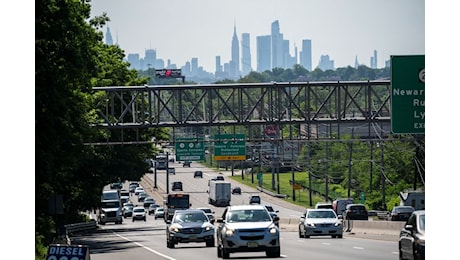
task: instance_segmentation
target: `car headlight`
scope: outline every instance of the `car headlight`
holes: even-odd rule
[[[213,227],[209,226],[206,226],[205,229],[205,231],[208,231],[213,230]]]
[[[278,230],[276,227],[273,227],[269,228],[270,235],[271,234],[275,234],[279,231]]]
[[[225,234],[227,236],[231,236],[235,233],[233,229],[227,228],[226,227]]]
[[[313,223],[306,223],[306,226],[313,227],[315,227],[315,224]]]
[[[416,238],[416,244],[424,246],[425,244],[425,240],[424,236],[422,237],[420,237]]]
[[[343,224],[339,221],[335,223],[334,226],[339,227],[337,226],[341,226]]]
[[[176,233],[180,232],[180,228],[176,226],[170,226],[169,229],[171,232],[176,232]]]

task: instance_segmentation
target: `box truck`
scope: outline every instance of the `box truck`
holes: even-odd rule
[[[210,181],[209,189],[208,194],[209,192],[208,203],[215,206],[228,206],[230,205],[231,197],[231,183],[226,181]]]

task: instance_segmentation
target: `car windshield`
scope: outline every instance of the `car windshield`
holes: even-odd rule
[[[101,205],[102,208],[118,208],[120,207],[120,203],[117,201],[114,201],[110,202],[102,202]]]
[[[143,212],[146,211],[142,208],[134,208],[134,212]]]
[[[199,212],[196,212],[192,213],[180,213],[176,214],[174,218],[173,223],[183,223],[202,222],[207,222],[208,220],[208,219],[204,213]]]
[[[420,215],[419,220],[419,224],[418,222],[419,228],[419,229],[425,231],[425,215]]]
[[[336,218],[336,216],[333,211],[309,211],[307,215],[307,218]]]
[[[256,210],[237,210],[231,211],[228,215],[227,222],[229,223],[242,222],[262,222],[271,221],[271,219],[267,211],[259,209],[254,209]]]

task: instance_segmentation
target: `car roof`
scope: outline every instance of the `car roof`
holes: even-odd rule
[[[197,213],[202,213],[205,214],[203,213],[205,212],[200,209],[186,209],[184,210],[176,210],[175,213],[194,213],[199,212]]]
[[[234,210],[238,210],[255,209],[262,209],[266,210],[265,206],[261,205],[235,205],[233,206],[228,206],[228,210],[230,211]]]
[[[333,209],[323,208],[318,209],[312,208],[307,208],[306,211],[331,211],[335,212],[334,211]]]

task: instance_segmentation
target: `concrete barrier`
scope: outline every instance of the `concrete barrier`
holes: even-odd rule
[[[349,232],[362,233],[366,233],[378,235],[393,235],[398,236],[401,230],[405,223],[406,222],[394,221],[375,221],[371,220],[367,221],[359,220],[352,220],[350,224],[351,228]],[[300,217],[298,218],[280,218],[279,226],[281,230],[288,231],[298,231],[298,226]],[[345,223],[346,226],[349,223]]]

